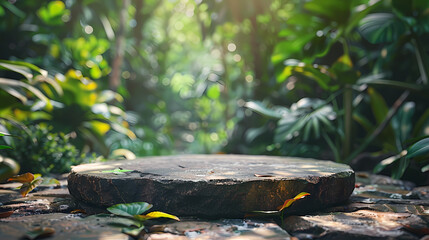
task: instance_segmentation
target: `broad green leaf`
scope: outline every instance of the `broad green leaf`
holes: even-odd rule
[[[380,124],[385,118],[386,117],[389,110],[385,101],[383,97],[373,88],[368,88],[368,93],[370,97],[370,103],[372,111],[378,124]]]
[[[150,204],[145,202],[134,202],[136,203],[121,204],[117,204],[107,208],[108,211],[116,215],[129,217],[133,217],[135,215],[139,215],[145,212],[154,206]]]
[[[48,72],[45,70],[40,68],[33,64],[27,62],[21,61],[2,60],[1,60],[0,59],[0,63],[6,63],[12,65],[22,66],[28,68],[41,74],[42,76],[47,77],[48,77]]]
[[[153,211],[155,212],[151,212],[145,215],[135,215],[134,218],[135,218],[142,221],[150,219],[159,218],[168,218],[173,219],[179,221],[181,220],[176,216],[166,213],[158,211]]]
[[[282,206],[279,206],[278,211],[281,211],[288,207],[294,202],[297,200],[298,200],[310,195],[310,194],[306,192],[302,192],[300,193],[293,198],[291,199],[287,199]]]
[[[303,47],[310,41],[314,38],[314,33],[303,33],[296,36],[295,37],[295,38],[291,40],[281,42],[276,45],[274,52],[271,59],[272,61],[275,65],[280,64],[286,59],[290,57],[293,54],[302,51]],[[277,81],[280,82],[287,80],[279,76],[277,76]],[[296,31],[291,31],[288,33],[296,33]]]
[[[51,236],[55,233],[55,229],[47,227],[39,227],[35,228],[30,231],[26,232],[26,237],[31,240],[36,239],[45,238]]]
[[[0,67],[7,69],[14,72],[18,73],[22,75],[30,81],[33,77],[31,70],[27,67],[13,64],[2,62],[0,62]]]
[[[356,6],[353,10],[349,20],[346,26],[345,27],[345,34],[348,35],[353,32],[361,20],[368,15],[369,11],[370,12],[384,1],[380,0],[376,0],[374,1],[369,1],[367,4],[363,5],[363,4]]]
[[[304,141],[307,141],[309,139],[310,135],[311,128],[312,126],[312,122],[314,121],[311,121],[316,119],[312,119],[305,125],[304,129],[303,138]]]
[[[132,227],[122,228],[122,232],[135,238],[137,238],[141,231],[144,230],[145,227],[143,226],[138,228],[136,227]]]
[[[106,170],[101,172],[104,173],[112,173],[116,175],[124,174],[126,172],[130,172],[134,170],[123,169],[117,168],[113,170]]]
[[[12,147],[4,145],[0,145],[0,149],[14,149]]]
[[[0,86],[0,88],[7,92],[8,93],[12,96],[16,97],[18,99],[23,103],[27,103],[27,98],[24,94],[20,92],[16,89],[8,86]]]
[[[363,37],[373,44],[386,43],[390,42],[395,41],[403,34],[407,31],[407,25],[394,15],[390,13],[373,13],[364,18],[360,23],[359,29]]]
[[[267,107],[262,104],[261,102],[249,101],[250,102],[246,102],[246,103],[244,106],[264,116],[276,119],[280,119],[282,116],[282,114],[280,113],[267,108]]]
[[[44,102],[45,102],[48,109],[52,109],[52,105],[50,102],[50,101],[41,91],[34,87],[28,84],[21,81],[10,79],[4,78],[0,78],[0,86],[3,85],[3,86],[20,87],[26,88],[28,90],[38,98]]]
[[[328,70],[322,66],[318,66],[316,67],[312,65],[301,62],[295,59],[289,59],[284,62],[285,66],[286,66],[281,74],[277,77],[278,82],[281,82],[293,75],[301,75],[307,77],[312,80],[316,81],[322,89],[332,91],[337,90],[338,86],[328,84],[331,82],[331,78],[328,74]]]
[[[303,140],[308,140],[313,130],[315,138],[320,138],[322,132],[326,132],[334,130],[332,119],[333,120],[337,117],[331,105],[326,104],[325,100],[304,98],[296,103],[292,104],[290,113],[286,114],[278,121],[276,130],[275,131],[274,141],[278,143],[290,140],[294,137],[303,134]]]
[[[114,216],[116,217],[110,217],[109,225],[111,225],[119,227],[136,227],[138,228],[143,226],[142,222],[137,220],[138,219],[131,219],[133,218]]]
[[[346,23],[350,14],[351,5],[351,1],[337,1],[317,0],[313,0],[305,3],[304,8],[312,13],[322,17],[340,23]]]
[[[395,134],[397,141],[397,145],[398,149],[402,149],[402,145],[405,140],[409,139],[411,131],[413,127],[412,117],[413,117],[415,110],[415,103],[413,102],[405,102],[401,107],[391,121],[393,129],[396,129]]]
[[[408,154],[407,152],[406,158],[411,158],[421,156],[426,154],[429,153],[429,138],[424,138],[426,139],[423,139],[414,144],[407,149]]]

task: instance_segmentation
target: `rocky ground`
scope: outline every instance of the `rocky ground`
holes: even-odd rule
[[[395,180],[387,177],[365,173],[356,173],[356,187],[349,201],[341,205],[303,216],[286,216],[282,224],[279,219],[224,219],[210,220],[190,218],[182,218],[180,222],[153,222],[151,227],[147,227],[147,233],[139,236],[143,239],[292,239],[429,239],[429,186],[415,187],[413,183]],[[0,184],[0,239],[18,239],[40,237],[44,235],[50,239],[133,239],[127,235],[120,232],[121,228],[114,224],[116,220],[113,216],[106,214],[94,214],[104,209],[96,209],[78,204],[71,197],[67,188],[66,175],[60,179],[61,186],[40,186],[23,199],[16,189],[21,184]]]

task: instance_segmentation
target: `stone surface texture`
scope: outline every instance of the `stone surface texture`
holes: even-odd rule
[[[418,187],[413,188],[414,184],[406,181],[395,180],[385,176],[357,172],[356,175],[356,187],[348,203],[338,206],[326,209],[321,213],[315,213],[310,215],[300,216],[292,216],[285,218],[283,225],[289,234],[300,239],[372,239],[422,239],[429,238],[429,202],[427,198],[427,194],[428,186]]]
[[[289,239],[294,240],[303,239],[412,239],[429,240],[429,200],[427,196],[429,186],[414,187],[411,183],[398,180],[393,180],[389,177],[359,172],[356,175],[356,187],[351,197],[346,203],[304,215],[294,215],[286,217],[282,225],[279,218],[269,219],[220,219],[212,220],[181,217],[182,222],[168,221],[162,221],[146,224],[146,234],[142,234],[140,239],[151,240],[172,240],[213,239],[242,240]],[[108,214],[98,214],[94,215],[90,212],[106,210],[104,208],[94,209],[75,201],[67,192],[67,182],[60,179],[61,186],[39,186],[26,197],[21,197],[16,189],[20,184],[0,184],[0,234],[0,239],[23,239],[26,232],[37,227],[49,227],[55,229],[55,233],[49,239],[133,239],[127,235],[121,233],[121,227],[113,224],[120,220]],[[13,211],[13,215],[6,217],[1,215],[5,211]]]
[[[348,199],[354,188],[355,182],[354,172],[346,165],[331,162],[308,159],[261,156],[229,155],[184,155],[178,156],[152,157],[129,161],[120,161],[81,165],[73,168],[68,178],[68,187],[71,195],[80,201],[99,206],[110,206],[114,204],[121,203],[145,201],[153,204],[155,209],[182,216],[217,217],[242,217],[247,213],[257,210],[274,210],[286,200],[301,192],[307,192],[311,195],[288,208],[288,213],[306,213],[344,202]],[[104,171],[114,170],[118,168],[132,171],[119,174]]]

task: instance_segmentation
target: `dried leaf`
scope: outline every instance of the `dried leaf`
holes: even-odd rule
[[[36,179],[35,179],[29,183],[27,182],[23,183],[23,184],[20,189],[20,192],[23,197],[24,197],[31,191],[43,182],[43,178],[38,178]]]
[[[71,210],[71,214],[78,214],[79,213],[86,214],[86,211],[82,209],[76,209],[72,211]]]
[[[10,181],[24,183],[28,183],[32,182],[35,178],[33,174],[31,173],[26,173],[24,174],[19,175],[9,178],[8,181]]]
[[[27,238],[32,240],[38,238],[43,238],[51,236],[55,233],[55,230],[53,228],[45,227],[39,227],[32,229],[33,230],[27,232],[26,235]]]
[[[134,202],[136,203],[121,204],[117,204],[107,208],[108,211],[116,215],[128,217],[131,217],[135,215],[139,215],[149,210],[153,205],[150,204],[145,202]]]
[[[168,218],[173,219],[179,221],[181,220],[176,216],[167,213],[156,211],[152,212],[151,212],[145,215],[136,215],[133,217],[141,221],[142,221],[150,219],[159,218]]]
[[[291,199],[287,199],[284,203],[283,205],[278,207],[279,211],[281,211],[286,208],[290,206],[291,204],[297,200],[304,198],[304,197],[309,195],[311,194],[304,192],[302,192],[300,193],[293,198]]]
[[[4,212],[1,212],[0,214],[0,218],[6,218],[10,216],[15,212],[13,211],[8,211]]]

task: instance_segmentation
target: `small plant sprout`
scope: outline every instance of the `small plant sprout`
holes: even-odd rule
[[[279,216],[283,225],[284,222],[284,213],[286,209],[287,208],[291,206],[295,201],[302,199],[305,197],[310,195],[310,193],[305,192],[301,192],[293,198],[285,200],[284,203],[277,208],[277,211],[253,211],[252,214],[248,214],[245,216]]]
[[[305,192],[301,192],[301,193],[297,195],[293,198],[291,199],[287,199],[284,203],[284,204],[278,207],[279,212],[280,211],[284,211],[283,210],[288,207],[294,202],[297,200],[298,200],[310,195],[309,193]]]

